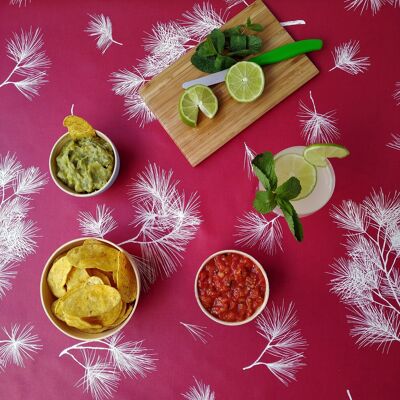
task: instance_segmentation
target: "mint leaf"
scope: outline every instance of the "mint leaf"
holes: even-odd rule
[[[271,190],[274,191],[277,186],[277,178],[275,172],[275,168],[274,157],[271,152],[266,152],[256,156],[252,161],[253,170],[260,181],[264,187],[267,191]]]
[[[295,198],[300,194],[301,190],[301,185],[299,179],[295,177],[290,177],[287,181],[280,185],[276,190],[276,194],[280,197],[286,200],[291,200]]]
[[[230,48],[231,52],[242,51],[240,50],[245,50],[247,46],[247,38],[245,35],[241,35],[237,34],[239,35],[232,35],[230,38]]]
[[[208,73],[213,73],[218,71],[220,70],[216,70],[214,65],[215,61],[213,57],[202,57],[196,52],[192,55],[191,59],[191,63],[197,68],[201,71]]]
[[[206,41],[202,43],[200,43],[196,50],[196,53],[201,57],[207,57],[212,56],[217,54],[217,51],[215,47],[211,38],[207,37]]]
[[[274,193],[270,191],[257,191],[256,196],[253,203],[253,207],[258,211],[263,214],[269,213],[270,212],[276,207],[277,203],[275,197],[276,197]]]
[[[295,210],[291,203],[289,201],[279,197],[276,197],[277,203],[280,208],[291,231],[295,237],[298,242],[302,241],[303,237],[303,229],[301,223]]]
[[[214,29],[209,36],[210,37],[214,47],[216,49],[217,53],[221,54],[223,51],[225,44],[225,36],[222,31],[218,29]]]
[[[246,28],[253,31],[259,32],[263,30],[263,28],[261,24],[253,23],[251,21],[250,16],[247,20],[246,24]]]
[[[258,37],[253,35],[249,35],[248,37],[247,35],[247,48],[253,52],[253,53],[257,53],[261,51],[262,45],[262,40]]]
[[[227,54],[230,56],[237,57],[242,57],[242,58],[247,56],[253,54],[253,51],[248,49],[244,49],[244,50],[235,51]]]
[[[239,25],[233,28],[228,29],[223,32],[226,38],[228,38],[234,35],[238,35],[242,34],[242,30],[244,26],[245,25]]]

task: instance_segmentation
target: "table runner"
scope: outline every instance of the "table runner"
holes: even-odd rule
[[[399,274],[390,275],[392,285],[382,284],[381,272],[399,251],[399,179],[400,83],[398,46],[400,9],[398,1],[268,1],[267,5],[296,39],[319,37],[325,40],[325,50],[311,56],[321,74],[197,167],[193,169],[137,97],[135,87],[155,73],[193,44],[179,32],[179,26],[189,26],[189,32],[196,41],[245,6],[244,1],[215,1],[208,3],[150,1],[13,1],[0,4],[0,182],[2,189],[0,232],[0,398],[15,399],[63,398],[172,399],[391,399],[397,397],[399,354]],[[141,215],[137,208],[147,197],[132,198],[142,184],[147,190],[169,184],[165,202],[175,197],[180,205],[170,211],[184,213],[186,223],[166,245],[183,255],[179,262],[160,260],[166,270],[141,269],[150,286],[141,298],[136,313],[121,334],[101,343],[78,344],[52,327],[40,305],[39,286],[41,272],[49,255],[62,244],[80,236],[101,236],[120,244],[138,258],[146,247],[138,241],[139,228],[131,225]],[[256,215],[251,205],[257,182],[248,170],[248,160],[256,153],[319,141],[334,141],[350,148],[350,158],[333,162],[337,185],[330,203],[314,215],[303,219],[305,242],[297,244],[285,225],[273,220]],[[271,292],[267,309],[258,320],[240,327],[223,327],[211,321],[199,309],[193,293],[194,276],[203,260],[214,251],[235,248],[247,251],[262,263],[270,279]],[[72,108],[113,140],[121,156],[121,172],[112,188],[97,197],[81,199],[66,195],[49,179],[48,158],[53,144],[63,132],[62,120]],[[44,52],[34,68],[24,67],[17,41],[36,43],[34,54]],[[275,353],[267,346],[277,345]]]

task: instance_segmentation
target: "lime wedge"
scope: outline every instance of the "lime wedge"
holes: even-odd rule
[[[255,100],[263,93],[265,82],[264,74],[261,67],[253,62],[241,61],[232,66],[226,74],[225,81],[229,93],[237,102],[251,102]]]
[[[275,159],[275,170],[278,181],[278,186],[287,181],[291,177],[295,177],[299,179],[301,186],[301,191],[297,197],[292,200],[299,200],[308,196],[312,192],[315,187],[317,179],[317,172],[315,167],[305,160],[303,156],[296,154],[286,154]]]
[[[304,158],[310,163],[316,166],[321,167],[327,167],[327,158],[344,158],[350,154],[349,150],[343,146],[335,144],[314,144],[305,148],[304,153]]]
[[[214,93],[209,87],[202,85],[195,85],[185,90],[179,101],[179,111],[181,119],[183,122],[192,127],[197,126],[197,122],[199,109],[207,118],[213,118],[218,110],[218,101]]]

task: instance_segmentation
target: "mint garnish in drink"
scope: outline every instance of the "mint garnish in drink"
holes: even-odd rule
[[[301,223],[296,211],[290,201],[296,198],[301,193],[301,185],[299,180],[295,177],[291,177],[279,186],[277,177],[275,171],[275,163],[273,154],[270,152],[265,152],[256,156],[252,161],[252,166],[254,172],[265,189],[265,191],[257,191],[256,196],[253,203],[253,207],[259,212],[263,214],[271,212],[278,206],[281,210],[284,217],[290,229],[297,241],[302,241],[303,237],[303,231]]]

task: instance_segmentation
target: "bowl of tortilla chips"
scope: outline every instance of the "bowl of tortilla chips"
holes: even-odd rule
[[[128,323],[136,309],[140,292],[140,278],[138,270],[132,257],[121,248],[108,240],[96,238],[80,238],[69,242],[58,248],[49,258],[42,273],[40,290],[42,306],[49,320],[64,334],[78,340],[91,340],[102,339],[112,335],[120,330]]]

